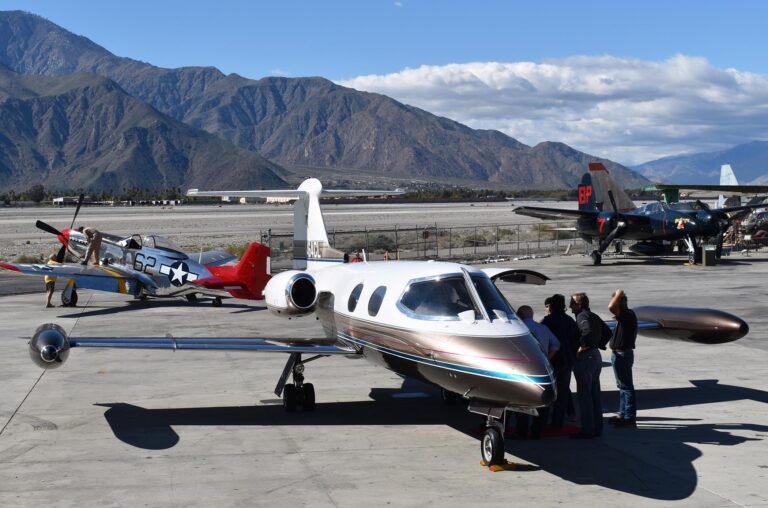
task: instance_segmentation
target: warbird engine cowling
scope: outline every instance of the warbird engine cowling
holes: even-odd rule
[[[43,368],[49,369],[56,368],[65,362],[69,355],[70,349],[70,343],[66,333],[61,326],[54,324],[46,324],[38,327],[29,343],[30,348],[29,353],[34,363]]]
[[[284,316],[299,316],[312,313],[317,305],[317,293],[315,279],[306,272],[295,270],[289,270],[272,277],[264,290],[265,302],[269,310],[276,314]]]

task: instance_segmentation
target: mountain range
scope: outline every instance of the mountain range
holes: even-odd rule
[[[84,37],[78,36],[36,15],[18,11],[0,12],[0,63],[17,74],[54,77],[79,76],[68,81],[82,84],[67,89],[68,107],[58,106],[57,112],[74,110],[72,105],[89,93],[106,93],[104,100],[121,112],[119,103],[130,104],[133,115],[122,115],[119,122],[95,128],[90,122],[79,125],[66,115],[68,132],[87,130],[77,136],[92,139],[68,151],[55,143],[60,137],[39,131],[51,109],[27,106],[26,124],[3,125],[0,135],[15,142],[16,151],[0,159],[1,170],[12,176],[5,185],[24,186],[37,171],[48,170],[46,178],[58,179],[64,166],[78,184],[99,187],[143,185],[204,186],[204,151],[213,146],[209,159],[220,163],[208,169],[218,185],[235,186],[244,180],[252,180],[251,188],[330,170],[353,178],[362,175],[404,180],[480,182],[496,188],[575,188],[588,162],[603,162],[624,186],[637,189],[648,183],[644,177],[616,163],[583,153],[561,143],[546,142],[530,147],[498,131],[478,130],[396,101],[383,95],[357,91],[318,77],[248,79],[235,74],[225,75],[213,67],[162,68],[113,54]],[[47,95],[67,87],[55,81],[34,77],[44,83],[36,87],[22,80],[35,96],[19,97],[9,88],[0,99],[4,102],[28,101],[49,104],[63,100],[60,95]],[[186,136],[206,144],[197,146],[195,158],[182,147]],[[96,148],[119,146],[133,142],[130,154]],[[159,144],[153,122],[159,122],[169,134]],[[223,170],[222,152],[226,152],[235,179]],[[133,128],[153,137],[126,136]],[[96,75],[103,78],[98,85],[84,85]],[[8,83],[19,80],[6,76]]]
[[[721,164],[730,164],[740,184],[753,184],[757,185],[768,184],[768,141],[753,141],[748,143],[738,145],[725,150],[667,157],[641,164],[633,168],[651,180],[667,183],[687,183],[718,184]]]

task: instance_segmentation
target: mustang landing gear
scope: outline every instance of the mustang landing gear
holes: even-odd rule
[[[76,290],[73,285],[68,284],[65,288],[61,293],[61,302],[64,307],[76,307],[78,300],[78,295]]]
[[[314,386],[310,383],[304,383],[304,374],[305,364],[325,355],[317,355],[302,361],[300,353],[292,353],[289,358],[282,374],[275,389],[275,394],[282,397],[284,409],[288,412],[294,412],[298,406],[302,406],[305,412],[309,412],[314,411],[316,406]],[[293,383],[285,384],[289,374],[292,375]]]

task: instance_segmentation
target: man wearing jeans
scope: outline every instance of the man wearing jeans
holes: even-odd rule
[[[628,308],[627,297],[622,289],[617,289],[614,293],[608,307],[610,312],[616,317],[617,324],[609,344],[612,354],[611,360],[619,393],[619,408],[618,415],[610,418],[609,422],[618,427],[636,428],[636,412],[635,391],[633,383],[632,368],[634,360],[634,354],[637,332],[637,319],[634,312]]]
[[[585,293],[576,293],[571,296],[570,309],[576,317],[576,322],[579,329],[579,346],[574,367],[574,373],[577,384],[577,395],[581,425],[581,431],[570,437],[576,439],[590,439],[602,435],[603,422],[601,401],[600,376],[602,365],[602,360],[599,348],[602,341],[604,323],[600,317],[589,310],[589,299]]]

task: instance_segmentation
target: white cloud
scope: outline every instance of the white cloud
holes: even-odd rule
[[[634,164],[664,156],[688,152],[717,150],[755,139],[768,140],[768,75],[714,67],[704,58],[679,55],[662,62],[654,62],[607,56],[579,56],[543,62],[481,62],[420,67],[390,74],[361,76],[338,83],[360,90],[382,93],[397,100],[458,121],[474,128],[497,129],[527,144],[533,145],[542,141],[561,141],[583,151],[628,164]]]

